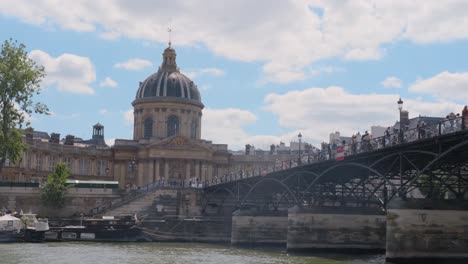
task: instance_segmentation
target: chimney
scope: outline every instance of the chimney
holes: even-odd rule
[[[271,146],[270,144],[270,153],[271,155],[274,154],[276,147],[273,143]]]
[[[51,133],[51,137],[49,141],[49,142],[57,144],[59,144],[60,140],[60,134],[58,133]]]
[[[72,135],[68,135],[65,137],[65,141],[64,144],[67,145],[73,146],[74,144],[75,137]]]
[[[250,144],[246,144],[245,147],[245,155],[250,155],[251,145]]]

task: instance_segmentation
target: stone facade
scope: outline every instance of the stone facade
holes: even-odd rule
[[[0,181],[23,182],[40,182],[49,174],[58,162],[63,162],[69,165],[72,172],[71,178],[85,180],[116,180],[122,188],[128,186],[142,186],[157,181],[183,181],[187,184],[212,182],[229,174],[242,172],[243,177],[257,175],[271,170],[281,161],[292,159],[297,160],[297,153],[273,153],[263,152],[259,155],[233,155],[226,144],[214,144],[210,141],[201,139],[202,113],[204,107],[197,86],[177,68],[175,50],[170,46],[163,52],[163,61],[157,72],[149,76],[145,81],[141,82],[132,104],[134,108],[134,132],[133,139],[117,139],[111,148],[106,145],[104,139],[104,127],[98,123],[93,128],[93,137],[89,140],[82,140],[69,135],[60,141],[59,135],[54,133],[53,138],[49,138],[47,133],[26,131],[25,140],[29,147],[19,164],[8,164],[0,176]]]

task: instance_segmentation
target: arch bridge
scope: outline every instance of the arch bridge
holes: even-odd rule
[[[429,127],[420,128],[357,143],[343,147],[345,154],[344,159],[335,154],[321,155],[313,157],[300,157],[297,163],[303,163],[295,167],[246,178],[234,177],[227,177],[221,182],[207,186],[204,190],[204,203],[205,211],[230,213],[239,208],[253,208],[270,211],[285,210],[294,206],[305,207],[328,206],[375,207],[385,211],[389,203],[397,198],[429,198],[433,200],[445,200],[449,199],[468,200],[468,132],[460,120],[447,120]]]

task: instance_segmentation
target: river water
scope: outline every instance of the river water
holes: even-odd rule
[[[66,243],[46,243],[34,244],[24,243],[0,244],[0,264],[76,264],[80,263],[117,264],[123,263],[136,264],[166,263],[175,264],[197,263],[218,264],[304,264],[358,264],[371,263],[384,264],[384,255],[295,255],[288,254],[280,249],[272,250],[232,248],[228,246],[188,243],[89,243],[70,242]]]

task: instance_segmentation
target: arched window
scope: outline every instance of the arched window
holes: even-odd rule
[[[191,129],[190,133],[191,139],[197,139],[198,123],[196,120],[193,120],[191,124]]]
[[[170,115],[167,121],[167,136],[169,137],[177,135],[179,132],[179,120],[177,116],[173,115]]]
[[[144,138],[146,139],[150,139],[152,137],[153,127],[153,121],[151,117],[149,117],[145,119],[144,124]]]

